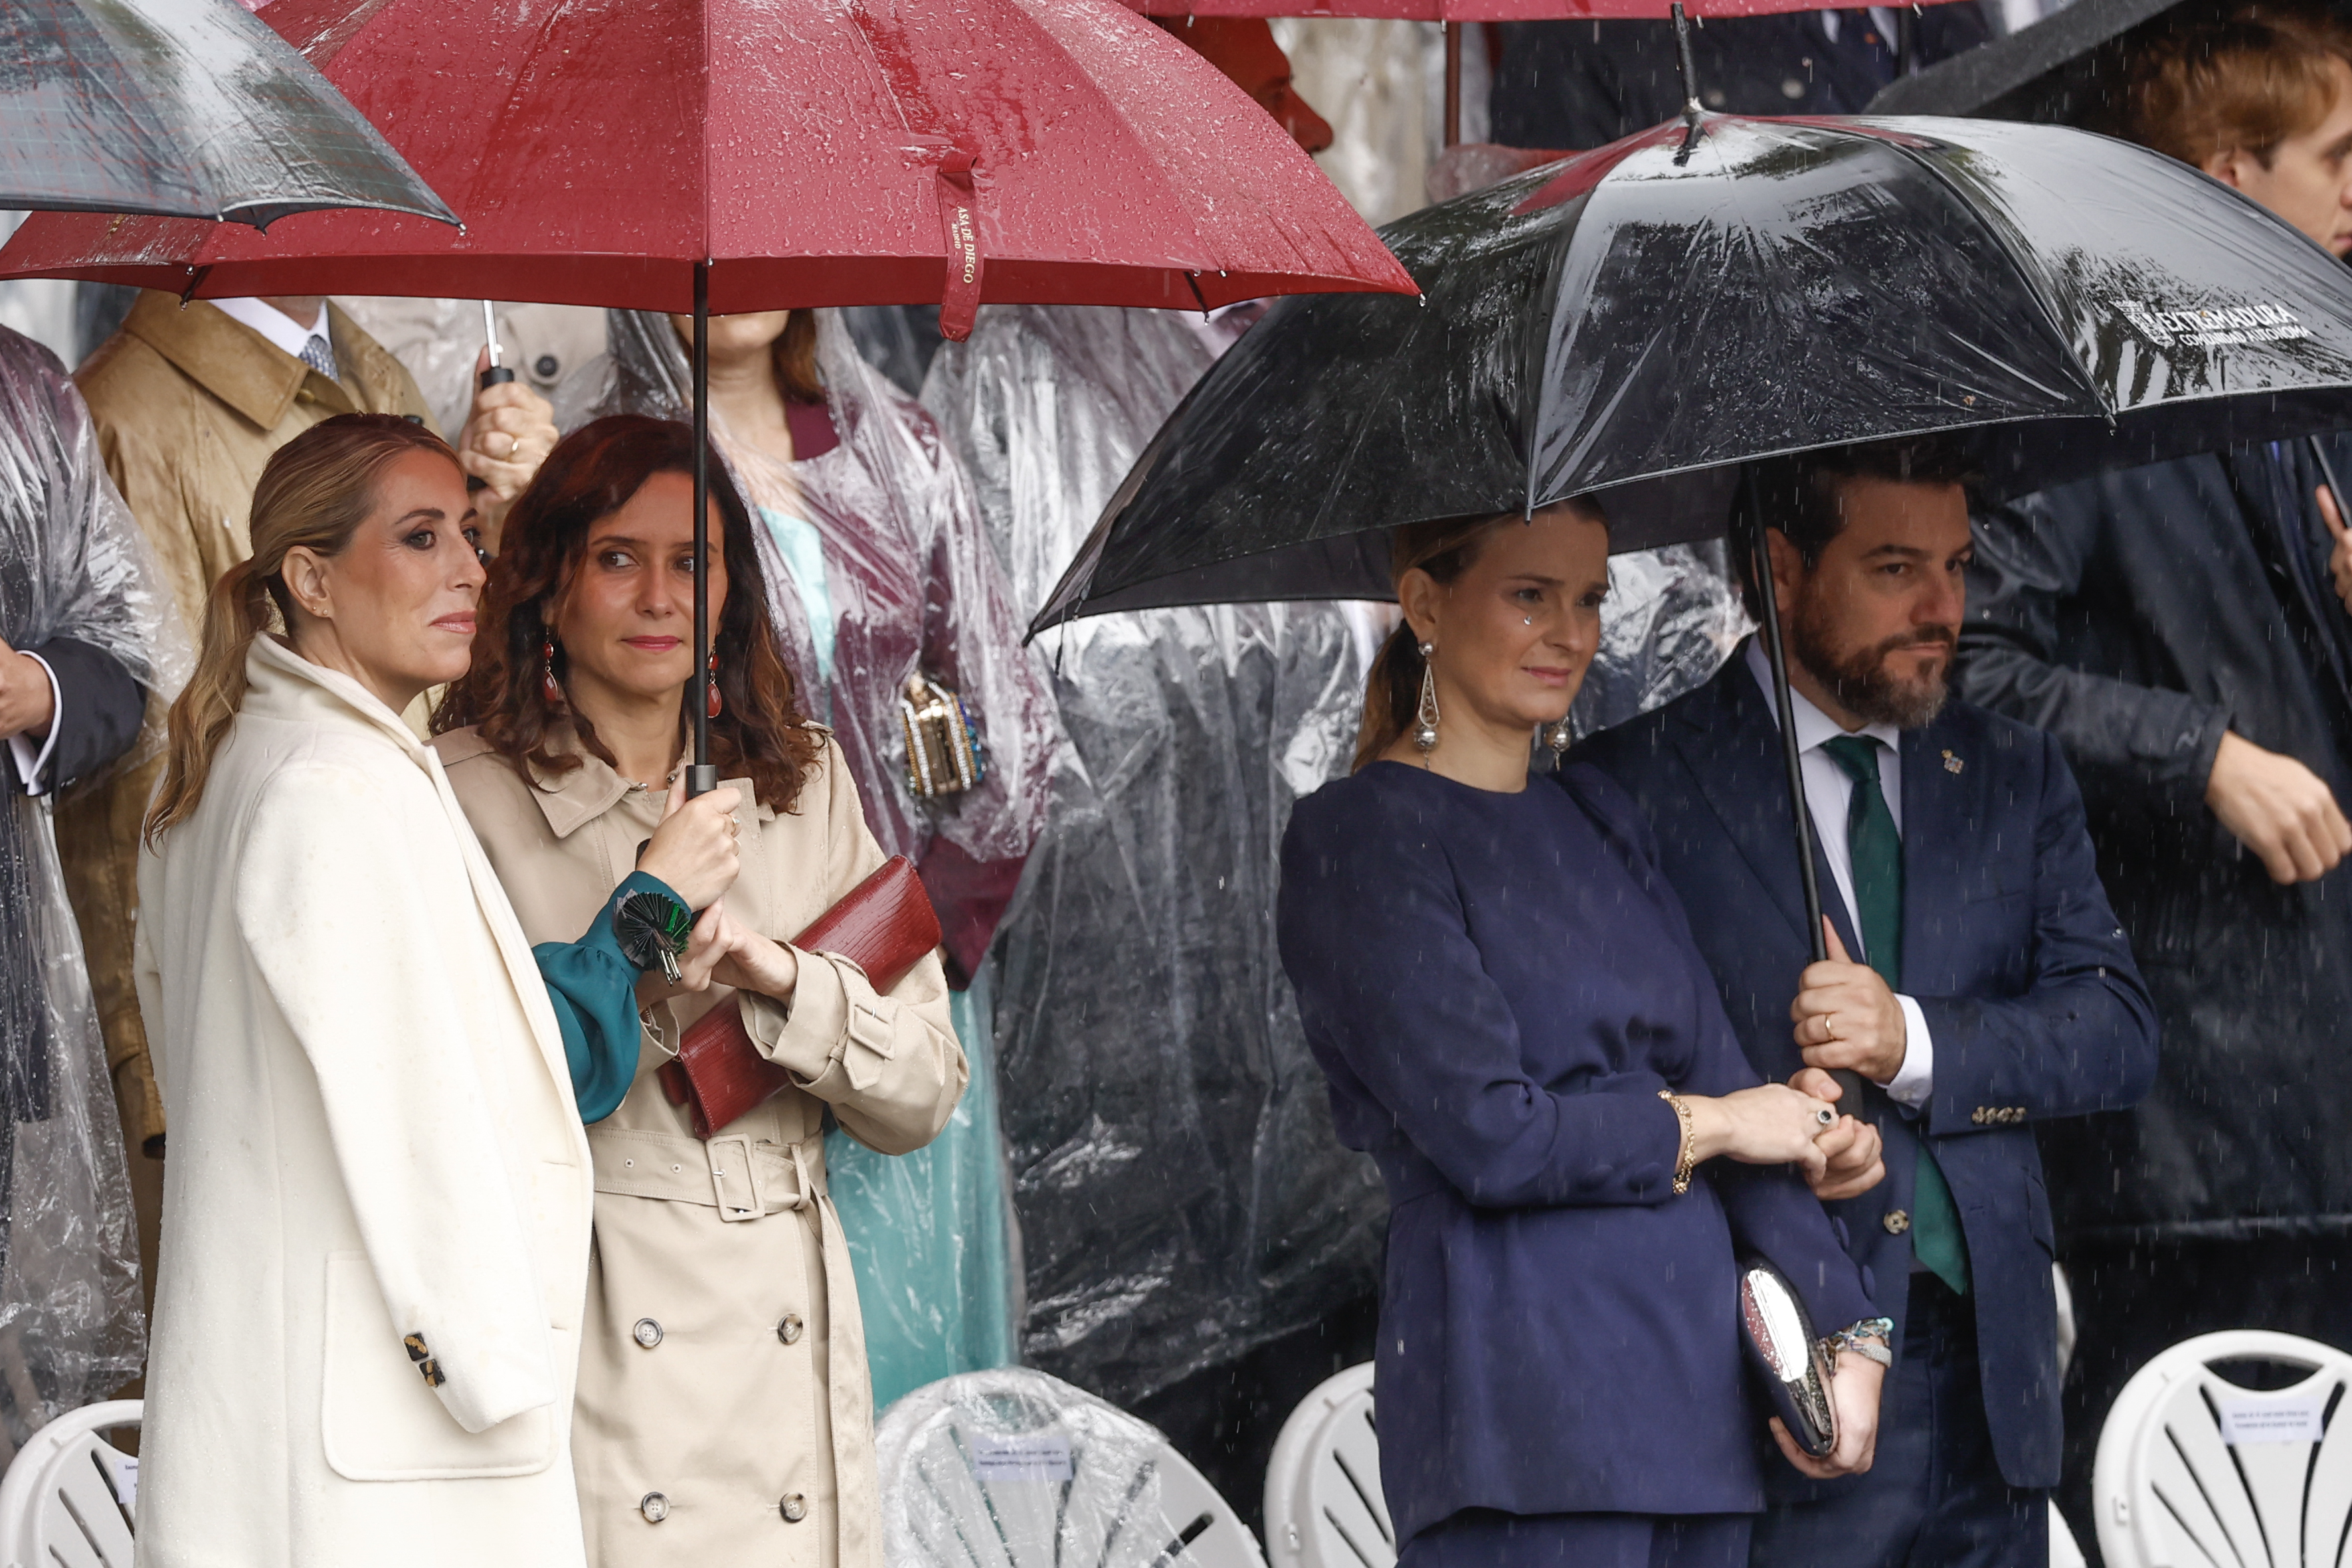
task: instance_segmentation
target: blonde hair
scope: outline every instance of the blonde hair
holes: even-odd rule
[[[375,505],[376,480],[393,461],[411,451],[429,451],[457,464],[449,445],[420,424],[393,413],[352,413],[328,418],[274,452],[256,486],[250,516],[251,557],[225,572],[208,594],[196,670],[169,711],[165,773],[144,821],[142,838],[149,846],[196,810],[215,754],[239,710],[247,689],[246,664],[254,639],[276,628],[291,628],[293,604],[281,572],[287,551],[302,546],[328,558],[341,553]]]

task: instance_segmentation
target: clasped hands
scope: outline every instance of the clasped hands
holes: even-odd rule
[[[733,812],[740,798],[737,789],[728,786],[688,800],[682,781],[672,783],[662,821],[639,860],[638,869],[666,883],[691,908],[701,909],[678,963],[681,979],[675,987],[655,974],[640,979],[637,998],[641,1008],[682,993],[705,991],[714,983],[787,1000],[797,985],[797,959],[793,950],[730,916],[722,900],[740,871],[740,859]]]

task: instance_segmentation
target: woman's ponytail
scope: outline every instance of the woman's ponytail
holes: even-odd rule
[[[247,686],[246,661],[252,643],[270,624],[271,606],[267,588],[249,559],[230,568],[215,585],[207,600],[196,668],[168,715],[166,762],[163,778],[145,819],[143,839],[152,848],[161,833],[191,814],[201,798],[215,753],[241,706]]]
[[[299,434],[271,455],[256,486],[250,519],[251,558],[225,571],[207,597],[197,668],[168,714],[165,772],[143,824],[142,841],[152,849],[164,832],[194,814],[201,801],[215,754],[229,732],[247,692],[247,663],[253,642],[279,623],[291,630],[291,605],[281,574],[286,553],[299,546],[331,558],[343,551],[374,505],[375,479],[395,459],[412,451],[429,451],[456,465],[455,454],[436,434],[399,415],[353,413],[328,419]]]

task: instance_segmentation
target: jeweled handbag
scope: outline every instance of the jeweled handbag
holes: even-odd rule
[[[790,943],[803,951],[833,953],[857,964],[877,993],[886,993],[941,942],[941,931],[928,894],[908,857],[894,855]],[[731,996],[691,1024],[681,1038],[677,1058],[658,1070],[665,1093],[672,1104],[689,1105],[694,1134],[706,1139],[773,1096],[791,1082],[789,1071],[762,1055],[743,1025],[740,998]]]
[[[1835,1447],[1837,1427],[1828,1388],[1832,1371],[1830,1356],[1814,1333],[1803,1304],[1785,1275],[1760,1256],[1748,1255],[1738,1262],[1738,1310],[1748,1359],[1763,1384],[1769,1403],[1801,1450],[1819,1458]]]
[[[908,761],[908,780],[911,791],[919,799],[930,799],[964,792],[978,786],[987,775],[977,727],[959,693],[919,674],[908,678],[899,706]]]

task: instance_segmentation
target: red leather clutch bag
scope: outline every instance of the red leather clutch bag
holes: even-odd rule
[[[822,951],[847,958],[862,968],[877,992],[887,992],[941,942],[941,930],[930,901],[909,859],[893,856],[790,942],[803,952]],[[658,1070],[665,1093],[673,1104],[689,1105],[695,1136],[705,1139],[773,1096],[791,1081],[787,1069],[764,1058],[746,1032],[738,998],[730,997],[686,1030],[677,1059]]]

